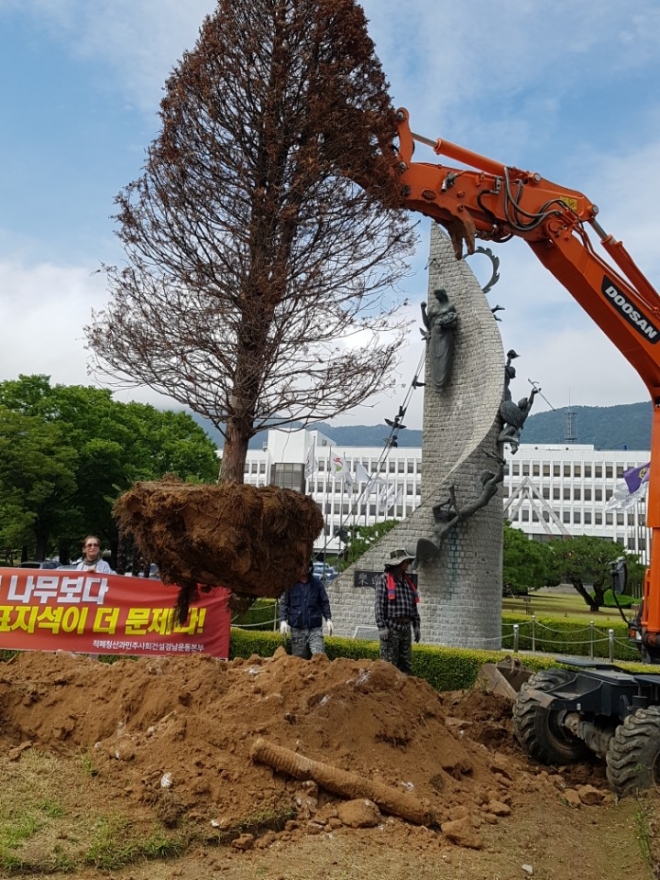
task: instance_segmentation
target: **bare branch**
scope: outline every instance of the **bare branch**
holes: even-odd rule
[[[127,268],[106,267],[111,299],[106,309],[94,315],[87,333],[96,368],[127,382],[148,386],[178,400],[214,422],[226,434],[224,477],[241,481],[248,439],[266,424],[327,419],[347,411],[390,383],[407,326],[397,318],[396,282],[403,277],[415,237],[400,197],[391,144],[396,132],[394,113],[361,7],[351,0],[219,0],[215,13],[204,21],[196,48],[185,55],[169,79],[161,108],[162,130],[149,149],[142,176],[117,195],[119,234],[127,256]],[[350,337],[369,328],[369,347],[355,348]]]

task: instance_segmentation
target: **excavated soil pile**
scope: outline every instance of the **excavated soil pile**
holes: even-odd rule
[[[198,825],[210,833],[233,835],[256,823],[255,816],[270,817],[279,832],[289,819],[284,835],[291,833],[293,818],[300,833],[379,822],[379,810],[371,806],[366,819],[358,801],[344,799],[305,779],[296,779],[252,759],[253,747],[258,740],[355,776],[418,801],[433,818],[428,824],[446,841],[466,847],[480,848],[480,827],[500,823],[539,798],[559,799],[573,783],[594,782],[594,768],[575,768],[586,777],[571,779],[530,766],[515,745],[510,732],[510,705],[500,698],[476,692],[440,696],[422,681],[404,676],[385,661],[328,660],[324,654],[305,662],[278,649],[273,658],[225,662],[202,656],[144,658],[108,664],[74,655],[25,653],[0,666],[2,711],[0,760],[6,774],[34,751],[54,751],[62,758],[79,761],[84,753],[95,770],[88,780],[104,810],[120,809],[147,823],[156,817],[170,827]],[[588,786],[593,803],[611,797]]]
[[[139,482],[118,499],[114,509],[122,530],[132,535],[144,556],[158,564],[163,582],[181,586],[179,607],[184,619],[188,602],[195,598],[198,584],[210,586],[225,585],[235,593],[253,596],[277,597],[299,579],[301,569],[312,556],[314,541],[323,528],[323,517],[316,503],[309,497],[294,491],[273,486],[259,487],[229,483],[218,485],[196,485],[173,481]]]

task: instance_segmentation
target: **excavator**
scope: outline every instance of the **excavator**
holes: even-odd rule
[[[524,239],[539,260],[561,283],[629,361],[645,383],[654,402],[646,525],[651,529],[651,549],[640,612],[634,621],[628,621],[630,638],[639,648],[643,662],[660,664],[660,297],[621,243],[608,234],[597,221],[598,207],[580,192],[562,187],[534,173],[508,166],[443,139],[430,139],[411,132],[408,110],[402,108],[397,111],[398,139],[395,158],[404,201],[410,210],[424,214],[443,226],[450,236],[457,259],[474,252],[476,238],[501,243],[516,237]],[[513,706],[514,733],[524,750],[540,763],[564,765],[594,753],[605,760],[610,787],[619,796],[660,785],[660,674],[634,674],[612,664],[568,657],[560,666],[531,675],[520,687]],[[413,161],[415,143],[427,144],[437,155],[461,164],[457,167]],[[615,564],[612,574],[614,592],[621,592],[625,578],[625,566]],[[586,228],[593,230],[608,261],[595,250]]]

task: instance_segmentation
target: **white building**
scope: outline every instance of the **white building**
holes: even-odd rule
[[[315,499],[325,516],[325,535],[319,538],[316,551],[337,552],[342,546],[337,533],[342,526],[371,524],[388,519],[404,519],[421,503],[421,448],[337,447],[333,440],[317,431],[295,431],[271,430],[262,450],[248,450],[244,482],[254,485],[274,484],[307,492]],[[503,495],[506,515],[513,525],[539,541],[562,534],[595,536],[618,542],[647,562],[649,551],[649,532],[645,524],[645,501],[641,501],[626,511],[606,510],[606,506],[625,470],[646,464],[651,456],[648,451],[598,451],[591,445],[565,444],[522,444],[514,456],[506,447]],[[354,479],[352,486],[335,473],[342,463]],[[305,478],[305,462],[312,473]]]

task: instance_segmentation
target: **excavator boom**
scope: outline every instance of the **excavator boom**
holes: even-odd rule
[[[447,228],[458,260],[466,252],[474,252],[476,238],[503,243],[515,236],[525,240],[539,260],[563,285],[636,370],[648,388],[653,404],[653,415],[647,523],[651,530],[651,558],[646,580],[641,626],[643,646],[651,659],[660,662],[660,296],[624,248],[601,228],[596,219],[598,208],[582,193],[557,185],[538,174],[505,165],[445,140],[432,140],[411,132],[407,110],[397,110],[399,146],[398,164],[403,195],[410,210],[427,215]],[[431,147],[436,154],[468,166],[463,168],[413,161],[415,141]],[[596,253],[585,226],[590,225],[611,263]]]

